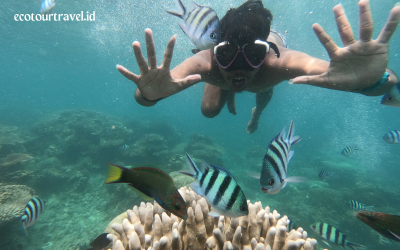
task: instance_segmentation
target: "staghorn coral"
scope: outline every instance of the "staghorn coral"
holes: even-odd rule
[[[274,210],[271,214],[269,206],[263,209],[260,201],[253,204],[248,201],[249,215],[238,218],[231,218],[222,216],[215,218],[208,215],[210,208],[204,198],[183,186],[179,191],[188,206],[188,219],[185,221],[163,210],[157,203],[151,204],[142,202],[140,206],[127,211],[119,216],[110,223],[105,232],[111,233],[107,236],[112,242],[112,250],[139,250],[143,249],[160,250],[166,249],[179,250],[187,249],[194,250],[210,249],[214,250],[243,249],[261,250],[265,249],[276,250],[314,250],[317,240],[307,238],[307,232],[301,228],[287,232],[287,216],[282,217]]]

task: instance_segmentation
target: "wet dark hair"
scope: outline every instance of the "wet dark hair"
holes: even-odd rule
[[[269,35],[270,31],[271,22],[273,18],[271,13],[268,9],[264,8],[263,3],[259,0],[248,0],[237,8],[232,8],[228,10],[224,17],[220,20],[221,28],[221,41],[227,41],[234,44],[243,45],[247,43],[252,42],[258,39],[265,41]]]

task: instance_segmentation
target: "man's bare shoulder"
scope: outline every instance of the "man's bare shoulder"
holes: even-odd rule
[[[185,76],[193,74],[199,74],[203,75],[211,70],[211,66],[212,60],[211,53],[208,49],[207,51],[201,51],[183,61],[182,63],[177,66],[172,70],[172,74],[180,74],[185,74]]]
[[[324,72],[329,64],[329,63],[325,61],[311,56],[305,53],[298,51],[282,47],[279,47],[280,57],[278,58],[274,55],[269,54],[266,64],[268,68],[276,72],[281,73],[284,80],[287,80],[301,75],[312,74],[319,74]]]

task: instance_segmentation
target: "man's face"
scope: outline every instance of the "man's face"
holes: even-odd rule
[[[226,83],[229,84],[230,89],[235,92],[241,92],[245,90],[249,85],[259,70],[259,68],[253,68],[246,59],[243,51],[239,51],[236,57],[229,67],[224,69],[218,64],[220,71],[223,76]],[[230,44],[239,44],[242,49],[245,42],[238,42],[234,41]],[[231,52],[231,57],[233,54]]]
[[[248,70],[239,70],[239,69],[231,71],[218,66],[222,75],[223,76],[226,83],[229,84],[231,90],[238,93],[244,91],[249,85],[259,70],[259,68],[254,69],[250,71]]]

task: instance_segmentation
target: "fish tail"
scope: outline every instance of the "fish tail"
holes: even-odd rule
[[[128,169],[126,168],[121,166],[115,165],[117,164],[108,163],[108,170],[107,177],[105,181],[105,184],[118,183],[122,182],[121,179],[123,172]]]
[[[29,236],[29,235],[23,222],[21,224],[21,231],[24,236]]]
[[[346,246],[347,246],[354,250],[370,250],[367,247],[359,244],[354,243],[347,241]]]
[[[294,136],[295,131],[294,122],[292,119],[288,133],[288,135],[286,139],[290,142],[291,146],[292,146],[301,140],[301,137],[299,136]]]
[[[196,179],[197,179],[201,172],[197,167],[192,159],[188,153],[186,153],[186,162],[189,167],[192,171],[189,172],[185,171],[179,171],[179,173],[187,175],[192,177]]]
[[[184,16],[186,12],[186,9],[181,0],[175,0],[176,9],[166,9],[165,11],[168,13],[183,19]]]

